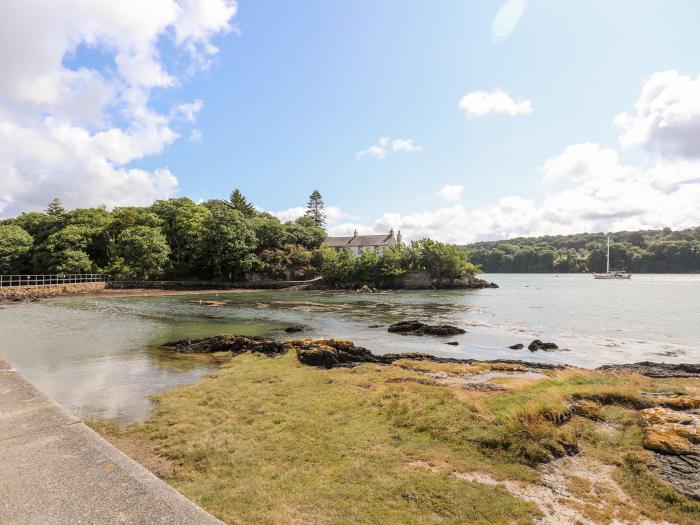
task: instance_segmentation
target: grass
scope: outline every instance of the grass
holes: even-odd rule
[[[163,477],[193,501],[228,523],[265,524],[335,524],[420,523],[424,524],[501,523],[529,523],[541,513],[535,504],[514,497],[502,487],[459,480],[451,472],[482,472],[496,479],[538,482],[540,463],[578,450],[614,467],[616,476],[635,503],[636,513],[686,524],[700,520],[700,505],[677,493],[647,470],[634,408],[642,401],[644,391],[686,391],[692,380],[656,380],[591,372],[562,371],[537,381],[500,380],[512,389],[496,393],[476,392],[413,380],[427,377],[419,370],[457,374],[488,369],[488,365],[468,365],[469,370],[434,363],[398,361],[395,366],[364,365],[348,369],[320,370],[299,364],[293,351],[276,359],[246,354],[222,361],[221,367],[199,382],[158,395],[155,412],[147,423],[121,431],[112,427],[96,427],[111,439],[132,439],[171,465]],[[594,421],[573,415],[571,405],[577,399],[592,399],[601,406],[597,413],[615,432],[603,435]],[[585,485],[574,480],[572,486],[583,494]],[[436,468],[415,468],[416,462]]]

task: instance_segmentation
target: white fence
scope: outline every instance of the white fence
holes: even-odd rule
[[[105,274],[65,274],[43,275],[0,275],[0,287],[23,286],[51,285],[62,284],[71,284],[95,282],[104,282],[109,280],[109,275]]]

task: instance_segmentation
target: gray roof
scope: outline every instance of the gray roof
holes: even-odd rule
[[[396,244],[396,238],[391,234],[381,234],[379,235],[363,235],[344,237],[327,237],[322,245],[324,246],[337,248],[344,247],[380,246],[390,246]]]

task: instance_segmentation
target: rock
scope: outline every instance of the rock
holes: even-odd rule
[[[294,333],[303,332],[304,330],[304,328],[300,326],[289,326],[291,327],[287,327],[283,330],[287,333]]]
[[[693,499],[700,500],[700,456],[686,455],[671,455],[655,453],[652,465],[653,470],[662,478],[668,482],[677,490],[681,493]]]
[[[453,346],[458,346],[459,344],[459,342],[455,341],[449,341],[451,342],[446,342],[445,344]]]
[[[388,331],[392,333],[398,333],[404,335],[428,335],[445,336],[460,335],[466,333],[466,331],[460,328],[450,325],[430,325],[417,321],[400,321],[389,326]]]
[[[517,350],[525,348],[523,347],[525,346],[521,343],[519,343],[509,346],[509,349]]]
[[[539,339],[535,339],[528,345],[528,349],[532,352],[540,350],[549,351],[558,349],[558,347],[555,343],[547,342],[543,342]]]
[[[505,391],[508,389],[503,385],[491,382],[475,382],[471,383],[462,384],[461,388],[468,391],[487,392],[500,392]]]
[[[636,363],[616,365],[603,365],[597,369],[602,370],[623,373],[637,373],[649,377],[661,378],[682,377],[695,377],[700,378],[700,364],[679,364],[661,363],[645,361]]]
[[[381,356],[377,356],[365,348],[357,347],[350,341],[331,339],[323,339],[317,340],[307,339],[291,341],[284,344],[287,349],[296,348],[298,360],[306,365],[328,368],[343,366],[352,366],[361,363],[389,363]]]
[[[384,326],[385,325],[376,324],[374,325],[369,325],[368,328],[380,328]]]
[[[599,410],[600,408],[600,404],[594,401],[585,399],[579,399],[571,405],[571,412],[576,415],[582,417],[595,421],[600,420]]]
[[[268,338],[239,336],[233,335],[216,335],[218,336],[196,339],[184,339],[164,344],[162,347],[169,350],[186,353],[206,353],[225,352],[242,353],[247,351],[260,353],[268,355],[276,355],[286,352],[282,343]]]
[[[679,455],[693,454],[700,455],[700,433],[698,428],[699,418],[691,413],[684,413],[660,407],[652,407],[639,411],[640,423],[644,430],[643,446],[650,450],[666,454]]]
[[[356,291],[357,293],[370,294],[374,293],[376,291],[375,290],[366,284],[357,290]]]

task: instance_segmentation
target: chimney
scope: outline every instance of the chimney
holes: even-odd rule
[[[394,231],[393,226],[390,230],[389,235],[389,237],[394,237]]]
[[[355,228],[354,233],[354,237],[357,237],[358,236],[358,232]]]
[[[402,242],[402,236],[400,231],[399,229],[397,235],[396,239],[398,244],[401,244]]]

